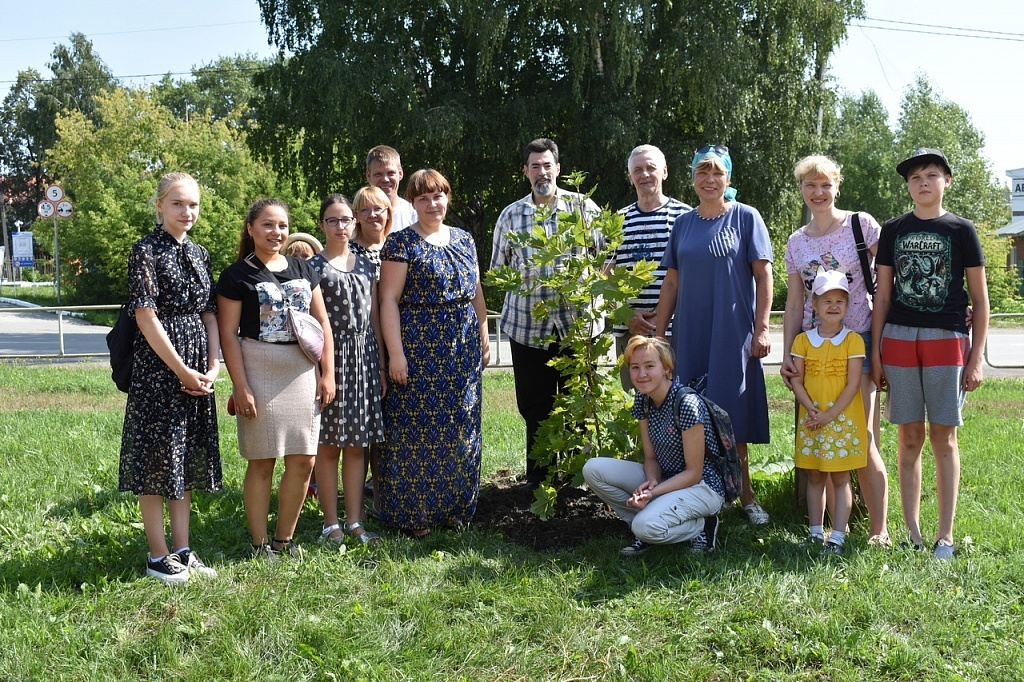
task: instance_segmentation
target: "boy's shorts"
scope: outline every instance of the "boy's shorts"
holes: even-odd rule
[[[892,423],[901,424],[926,421],[949,426],[961,426],[963,422],[961,410],[966,394],[962,386],[962,375],[970,349],[969,337],[965,334],[941,329],[910,327],[885,323],[880,346],[882,367],[889,386],[885,417]]]

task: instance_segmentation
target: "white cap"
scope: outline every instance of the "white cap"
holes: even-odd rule
[[[849,293],[846,273],[838,270],[825,271],[824,269],[819,267],[812,285],[812,290],[814,294],[819,296],[829,291],[836,290],[841,290]]]

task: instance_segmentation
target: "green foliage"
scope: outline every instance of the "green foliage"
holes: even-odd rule
[[[255,93],[253,77],[268,65],[269,61],[248,54],[220,58],[206,65],[192,68],[192,78],[173,81],[169,75],[165,76],[152,92],[159,102],[171,110],[177,118],[187,121],[194,115],[208,112],[213,120],[227,120],[230,125],[249,130],[254,124],[249,104]]]
[[[604,317],[623,324],[633,314],[628,304],[652,279],[656,263],[643,261],[633,268],[615,267],[606,275],[602,268],[623,240],[623,216],[607,209],[594,216],[584,207],[589,194],[572,201],[573,211],[557,213],[557,229],[549,236],[542,225],[551,216],[551,207],[539,207],[533,232],[509,235],[515,246],[528,246],[532,254],[527,267],[539,275],[525,282],[521,271],[508,265],[490,272],[487,277],[490,284],[525,297],[539,290],[551,291],[551,297],[538,302],[531,314],[538,319],[548,319],[560,310],[570,310],[572,323],[560,341],[552,334],[541,341],[546,345],[558,341],[569,352],[550,361],[565,380],[565,391],[557,395],[551,416],[541,424],[532,452],[527,455],[548,469],[548,476],[535,494],[534,512],[546,519],[553,513],[557,496],[556,481],[580,486],[582,467],[591,456],[618,457],[633,455],[637,441],[635,420],[630,416],[631,401],[620,386],[616,369],[599,365],[611,350],[612,336],[593,333]],[[574,172],[566,183],[578,191],[585,176]],[[595,240],[604,246],[595,248]]]
[[[46,156],[57,140],[56,120],[63,112],[76,111],[91,120],[94,116],[93,96],[117,84],[112,74],[93,49],[93,45],[83,34],[75,32],[70,35],[68,44],[55,45],[48,65],[53,77],[45,78],[38,71],[31,69],[19,72],[16,81],[0,107],[0,190],[15,201],[8,219],[20,219],[28,226],[36,217],[36,204],[42,199],[45,188],[55,177]]]
[[[445,174],[456,188],[451,217],[474,234],[483,263],[489,234],[501,208],[517,198],[521,148],[532,138],[549,135],[559,143],[564,166],[585,169],[599,190],[595,197],[600,205],[622,206],[632,202],[632,190],[623,171],[628,152],[641,142],[662,147],[672,170],[665,191],[693,203],[686,170],[695,147],[710,140],[731,146],[742,200],[760,208],[770,226],[788,231],[788,201],[796,195],[788,178],[795,150],[811,146],[819,105],[829,105],[832,95],[816,73],[845,33],[847,20],[864,12],[861,0],[826,2],[803,0],[709,2],[634,0],[530,3],[420,0],[330,2],[326,0],[259,0],[272,41],[287,55],[257,77],[255,147],[290,177],[305,177],[317,193],[362,185],[366,150],[382,142],[400,149],[407,170],[430,165]]]
[[[78,112],[69,112],[58,119],[59,140],[51,154],[51,163],[76,207],[75,215],[60,224],[63,285],[69,287],[77,303],[111,303],[122,299],[127,289],[126,264],[131,245],[153,228],[156,213],[151,203],[159,176],[168,171],[187,171],[195,177],[201,188],[201,216],[189,236],[210,251],[215,275],[234,260],[246,207],[255,197],[277,194],[276,174],[251,158],[242,132],[227,119],[214,119],[209,112],[192,114],[187,122],[159,103],[151,91],[116,89],[96,97],[95,122]],[[310,207],[301,205],[292,222],[309,221]],[[42,228],[36,232],[41,237],[47,233]]]
[[[842,201],[844,206],[869,212],[881,222],[914,209],[905,183],[895,170],[897,164],[918,147],[938,148],[945,153],[953,170],[953,182],[944,197],[944,208],[975,222],[982,240],[988,265],[986,271],[992,310],[996,312],[1014,312],[1024,309],[1024,299],[1020,298],[1016,273],[1005,268],[1008,250],[1007,242],[994,236],[995,231],[1009,222],[1010,214],[1005,189],[996,181],[989,161],[982,156],[984,137],[962,107],[936,93],[926,77],[922,76],[905,92],[896,131],[890,129],[886,111],[877,96],[871,91],[843,99],[827,150],[843,166]]]

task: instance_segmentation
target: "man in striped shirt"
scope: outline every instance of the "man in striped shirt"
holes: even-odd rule
[[[663,194],[663,182],[668,176],[667,162],[662,151],[653,145],[640,145],[631,152],[627,162],[629,178],[637,193],[637,202],[618,211],[624,216],[624,238],[608,265],[631,268],[643,259],[660,265],[654,272],[656,278],[629,303],[636,313],[627,325],[615,325],[612,330],[616,340],[616,356],[621,356],[631,336],[638,335],[653,335],[655,331],[655,310],[666,271],[660,264],[675,221],[678,216],[693,209],[688,205]],[[620,368],[620,380],[625,391],[633,390],[628,367]],[[670,323],[665,336],[671,336],[672,328]]]

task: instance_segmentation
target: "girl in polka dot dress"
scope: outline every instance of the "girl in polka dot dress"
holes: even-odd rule
[[[351,250],[349,243],[355,223],[352,207],[347,198],[338,193],[325,198],[320,210],[320,224],[327,238],[325,250],[309,261],[321,276],[321,285],[335,343],[336,397],[323,411],[315,468],[319,500],[325,519],[320,541],[336,545],[343,543],[347,534],[365,544],[379,541],[379,536],[365,528],[363,487],[366,475],[367,453],[369,446],[383,441],[382,395],[384,384],[377,296],[375,265],[362,253]],[[347,521],[338,522],[338,478],[339,458],[342,466],[342,486]]]
[[[863,403],[860,394],[862,366],[865,356],[865,346],[862,337],[843,324],[849,302],[849,293],[846,274],[838,270],[826,271],[820,268],[812,284],[812,306],[820,325],[797,336],[791,351],[797,373],[792,379],[793,391],[800,405],[794,460],[795,466],[808,471],[807,498],[810,535],[809,542],[820,548],[825,539],[823,494],[827,479],[831,478],[835,493],[833,528],[824,549],[831,554],[841,554],[852,504],[850,471],[866,466],[868,439]]]

